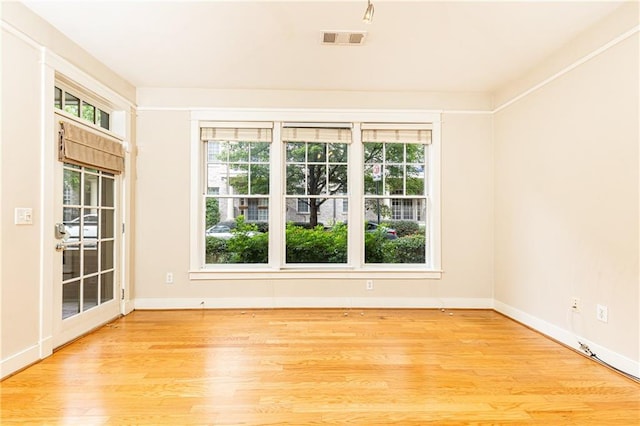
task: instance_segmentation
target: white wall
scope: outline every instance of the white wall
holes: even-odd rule
[[[0,355],[2,360],[24,351],[31,351],[34,357],[38,354],[40,306],[40,220],[43,213],[40,208],[40,131],[38,127],[38,117],[40,93],[39,51],[16,37],[3,31],[2,36],[2,151],[0,172],[2,176],[0,194],[2,214],[1,223],[2,266],[0,275],[1,291],[1,332]],[[33,225],[14,225],[14,210],[17,206],[33,208]],[[24,114],[31,110],[33,114]]]
[[[162,307],[198,307],[203,300],[206,307],[227,306],[462,306],[492,307],[492,177],[491,118],[489,114],[444,113],[442,119],[442,235],[442,264],[444,272],[442,280],[408,279],[375,279],[375,291],[366,291],[363,278],[353,278],[346,274],[339,278],[318,279],[317,274],[310,273],[302,279],[202,280],[193,281],[189,279],[191,135],[190,107],[219,108],[229,105],[235,108],[252,108],[258,105],[262,108],[313,108],[318,106],[338,108],[384,109],[389,104],[402,108],[433,108],[443,104],[466,110],[484,108],[491,102],[488,96],[458,94],[449,98],[440,94],[381,94],[326,92],[282,92],[260,91],[247,98],[246,93],[141,89],[138,94],[138,144],[137,215],[145,219],[137,223],[136,277],[135,298],[137,308]],[[165,284],[166,272],[174,273],[174,284]]]
[[[566,72],[494,115],[495,174],[495,296],[497,308],[573,346],[580,340],[588,343],[600,357],[637,374],[640,358],[639,253],[639,54],[636,10],[636,33]],[[608,306],[608,323],[596,321],[596,304]],[[570,299],[575,296],[581,299],[581,313],[570,312]],[[618,34],[624,33],[630,27],[621,25]]]

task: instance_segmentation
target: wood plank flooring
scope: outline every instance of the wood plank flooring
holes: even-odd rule
[[[293,309],[289,310],[245,310],[136,311],[57,351],[54,355],[0,383],[1,400],[0,421],[2,425],[24,424],[197,425],[343,425],[640,425],[640,385],[490,310],[389,310]]]

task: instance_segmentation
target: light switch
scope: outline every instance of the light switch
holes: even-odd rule
[[[31,225],[33,222],[33,215],[32,208],[15,208],[15,216],[14,220],[16,225]]]

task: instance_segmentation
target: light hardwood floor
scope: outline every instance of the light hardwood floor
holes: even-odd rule
[[[640,385],[490,310],[389,310],[293,309],[289,310],[245,310],[136,311],[57,351],[53,356],[1,382],[1,424],[70,424],[271,425],[342,424],[365,425],[640,425]]]

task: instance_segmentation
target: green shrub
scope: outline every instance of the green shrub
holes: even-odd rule
[[[340,223],[327,230],[321,225],[319,225],[312,229],[306,229],[293,223],[288,223],[286,229],[286,257],[287,263],[347,263],[347,229],[345,225]]]
[[[383,252],[383,263],[407,263],[424,264],[425,260],[425,236],[422,234],[416,234],[389,241],[390,244],[385,244]]]
[[[227,248],[229,256],[228,263],[268,263],[268,233],[259,233],[258,224],[245,222],[244,217],[241,215],[236,218],[236,225],[232,230],[233,237],[227,241]]]
[[[208,228],[219,222],[220,218],[219,207],[219,203],[218,199],[212,198],[206,198],[206,218],[205,227]]]
[[[205,255],[206,263],[228,263],[227,242],[226,240],[214,237],[208,236],[206,239],[206,244]]]
[[[389,241],[386,237],[386,230],[381,228],[373,232],[365,232],[365,263],[384,263],[384,257],[385,247]]]
[[[227,263],[268,263],[268,233],[262,233],[254,235],[250,235],[243,233],[236,233],[233,237],[227,241],[229,259]]]
[[[389,227],[395,229],[397,233],[398,237],[403,237],[419,233],[420,231],[420,226],[418,223],[411,221],[384,221]]]

